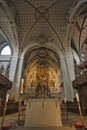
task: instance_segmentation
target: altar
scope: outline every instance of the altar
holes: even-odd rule
[[[26,112],[25,121],[25,127],[43,127],[54,126],[52,127],[62,126],[61,113],[60,106],[60,102],[59,100],[47,99],[31,99],[27,100]]]

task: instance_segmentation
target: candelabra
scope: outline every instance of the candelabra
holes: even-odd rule
[[[23,87],[24,79],[22,79],[20,89],[19,96],[19,100],[18,113],[18,124],[20,124],[21,117],[21,113],[22,101],[23,91]]]
[[[81,108],[80,101],[78,93],[76,93],[76,95],[77,103],[80,115],[80,116],[81,121],[84,129],[85,126],[85,122],[84,124],[83,116]]]
[[[7,109],[7,105],[9,96],[9,94],[7,94],[5,102],[4,107],[3,115],[1,125],[1,130],[2,130],[4,122],[6,110]]]
[[[19,100],[18,113],[18,124],[20,124],[21,116],[21,112],[22,100],[22,94],[21,92],[19,96]]]

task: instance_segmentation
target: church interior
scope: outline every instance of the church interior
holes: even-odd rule
[[[40,130],[52,130],[66,130],[76,130],[87,129],[87,35],[87,0],[0,0],[0,126],[1,130]]]

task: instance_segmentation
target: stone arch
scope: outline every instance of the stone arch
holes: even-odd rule
[[[17,33],[16,26],[14,19],[13,19],[11,11],[9,7],[5,1],[4,0],[0,0],[1,7],[0,5],[0,7],[5,15],[6,15],[6,17],[9,23],[12,34],[11,38],[12,36],[12,40],[9,36],[8,37],[5,31],[1,25],[0,30],[3,30],[1,31],[0,31],[3,35],[4,34],[5,37],[8,42],[11,46],[13,50],[14,55],[17,55],[19,50],[18,39]],[[4,33],[3,34],[3,32],[4,32]]]
[[[87,0],[82,0],[84,1],[80,1],[75,7],[71,15],[70,14],[69,22],[67,30],[67,37],[66,35],[67,39],[67,43],[70,48],[71,41],[71,37],[73,29],[74,26],[77,18],[80,12],[83,8],[84,4],[87,3]]]
[[[48,44],[44,46],[40,45],[39,45],[36,43],[32,44],[28,44],[20,54],[21,57],[24,57],[25,53],[27,53],[29,51],[33,50],[35,48],[44,47],[48,49],[52,50],[56,53],[58,53],[56,54],[60,57],[63,57],[63,52],[60,51],[62,50],[58,50],[60,49]]]
[[[69,52],[69,54],[72,53],[72,50],[71,50],[71,38],[72,38],[73,27],[74,28],[77,19],[80,13],[83,10],[84,6],[87,6],[85,4],[87,4],[87,0],[84,0],[82,1],[80,0],[76,5],[73,10],[72,14],[70,15],[69,22],[67,27],[67,34],[66,34],[66,46],[67,46],[67,50],[66,51]],[[76,54],[79,56],[79,53]],[[68,51],[67,50],[68,50]],[[80,58],[80,57],[79,57]]]
[[[4,47],[8,45],[10,47],[11,51],[11,56],[13,52],[12,45],[11,45],[9,40],[7,36],[4,31],[0,28],[0,37],[4,40],[0,42],[2,42],[2,44],[0,46],[0,53],[1,51]]]

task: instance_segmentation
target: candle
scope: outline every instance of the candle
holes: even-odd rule
[[[9,94],[7,94],[6,98],[6,102],[8,102],[9,96]]]
[[[66,103],[66,98],[64,98],[64,103]]]
[[[76,93],[76,97],[77,101],[79,101],[79,97],[78,93]]]
[[[23,77],[21,83],[22,81],[22,86],[24,84],[24,80]]]
[[[21,93],[20,91],[21,95],[23,93],[23,89],[24,79],[22,79],[21,84]]]

